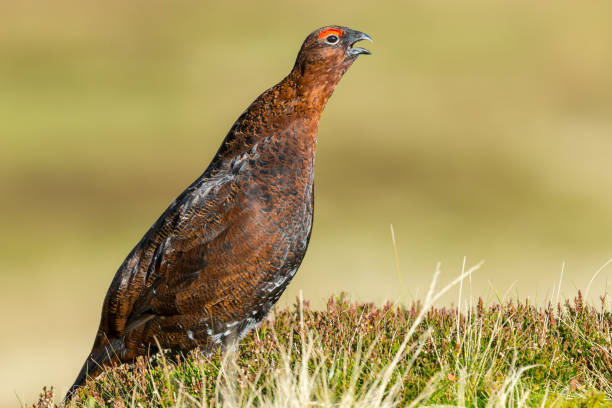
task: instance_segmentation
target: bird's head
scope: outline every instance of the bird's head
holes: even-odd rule
[[[334,26],[323,27],[311,33],[305,40],[298,55],[294,69],[299,71],[303,74],[313,74],[322,78],[330,75],[334,77],[338,76],[338,80],[357,58],[361,54],[370,54],[369,50],[359,47],[355,47],[356,43],[363,40],[373,41],[371,37],[365,33],[341,26]]]

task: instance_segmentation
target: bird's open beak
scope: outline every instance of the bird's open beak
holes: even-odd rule
[[[369,55],[372,53],[368,50],[360,47],[354,47],[354,44],[360,41],[367,40],[372,42],[374,40],[370,36],[365,33],[357,31],[350,31],[347,36],[350,45],[348,51],[351,56],[357,56],[361,54]]]

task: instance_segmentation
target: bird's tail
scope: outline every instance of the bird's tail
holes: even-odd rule
[[[120,361],[119,355],[122,348],[122,342],[119,340],[111,340],[105,339],[101,342],[99,338],[96,338],[93,348],[82,367],[76,379],[64,398],[64,403],[66,403],[72,399],[78,389],[85,384],[87,378],[93,378],[95,377],[104,371],[105,367],[114,362]]]

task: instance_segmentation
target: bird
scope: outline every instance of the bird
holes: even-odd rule
[[[300,49],[292,70],[279,83],[263,92],[238,118],[230,129],[206,170],[173,201],[132,250],[118,269],[104,299],[99,327],[92,348],[65,399],[70,400],[87,379],[96,377],[112,363],[128,363],[159,348],[186,351],[194,349],[209,350],[234,344],[265,318],[298,270],[309,244],[313,223],[315,150],[320,117],[336,86],[357,57],[371,52],[355,45],[359,41],[372,39],[368,34],[342,26],[335,25],[319,28],[307,36]]]

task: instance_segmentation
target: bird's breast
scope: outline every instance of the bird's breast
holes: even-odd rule
[[[275,243],[275,251],[286,264],[284,270],[296,269],[305,253],[312,226],[313,215],[314,147],[288,138],[271,137],[258,142],[250,149],[240,176],[241,184],[240,188],[243,193],[241,206],[247,209],[253,220],[258,226],[262,241],[271,241]]]
[[[279,217],[302,217],[305,211],[313,207],[305,204],[312,201],[312,192],[314,181],[314,170],[315,148],[314,143],[303,142],[297,132],[289,130],[281,134],[259,140],[255,143],[245,152],[232,160],[231,168],[241,179],[242,188],[245,193],[245,199],[255,205],[261,206],[262,211],[275,213]]]

